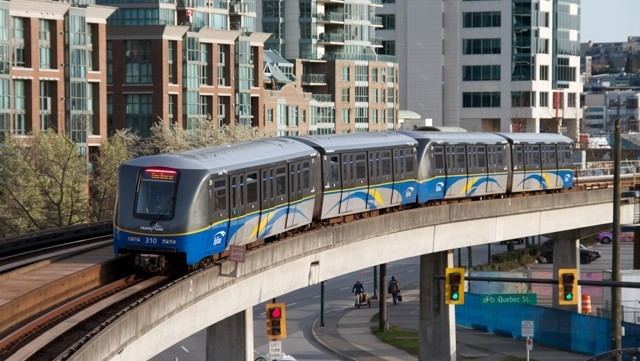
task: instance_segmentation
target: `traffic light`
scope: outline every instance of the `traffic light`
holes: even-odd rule
[[[452,268],[448,267],[445,271],[445,304],[464,304],[464,282],[465,268]]]
[[[578,286],[578,276],[577,269],[558,269],[558,304],[563,305],[577,305],[579,300],[577,296]]]
[[[267,338],[270,340],[279,340],[283,339],[287,337],[286,326],[286,318],[285,303],[266,303],[266,318]]]

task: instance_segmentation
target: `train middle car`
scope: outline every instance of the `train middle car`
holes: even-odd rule
[[[163,270],[171,259],[176,259],[178,263],[194,266],[206,257],[222,252],[230,245],[243,245],[311,223],[320,188],[320,171],[319,152],[304,144],[287,138],[270,138],[250,142],[173,154],[156,155],[134,159],[121,166],[119,172],[119,190],[114,229],[114,245],[116,254],[134,253],[136,264],[151,271]]]

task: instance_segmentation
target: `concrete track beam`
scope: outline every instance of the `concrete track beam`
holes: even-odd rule
[[[580,244],[580,240],[576,231],[571,230],[569,231],[557,232],[554,237],[553,252],[553,278],[558,279],[558,270],[562,268],[574,268],[578,270],[578,274],[580,274],[580,253],[579,248]],[[552,296],[553,307],[577,312],[581,313],[581,291],[579,286],[575,295],[578,301],[578,305],[559,305],[558,300],[558,286],[554,284]]]

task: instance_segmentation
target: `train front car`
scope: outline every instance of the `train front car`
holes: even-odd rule
[[[202,186],[208,176],[208,170],[199,162],[179,154],[174,155],[164,154],[138,158],[125,163],[119,169],[118,201],[114,221],[114,250],[116,254],[135,254],[134,261],[137,266],[150,272],[162,272],[173,263],[190,264],[195,263],[206,255],[223,250],[225,245],[223,241],[212,236],[216,231],[216,227],[209,224],[206,209],[206,202],[202,204]]]
[[[551,133],[497,133],[507,139],[511,145],[513,164],[511,193],[562,189],[571,189],[574,184],[574,172],[572,158],[572,148],[573,142],[569,137]]]

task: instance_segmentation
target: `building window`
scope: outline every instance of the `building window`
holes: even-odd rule
[[[52,107],[54,99],[54,88],[55,82],[49,81],[40,81],[40,126],[41,130],[55,129],[56,127],[53,122],[52,115],[53,111]]]
[[[473,65],[469,66],[463,66],[463,81],[496,81],[500,80],[500,65]]]
[[[355,123],[368,123],[368,113],[369,109],[365,107],[356,107]]]
[[[386,114],[386,120],[388,124],[392,124],[395,123],[395,109],[393,108],[388,108]]]
[[[374,66],[371,70],[371,82],[378,82],[379,77],[378,75],[379,69],[375,67]]]
[[[368,102],[368,93],[369,89],[368,87],[356,86],[355,89],[355,102]]]
[[[51,21],[49,20],[40,19],[39,24],[40,27],[39,32],[40,60],[40,68],[45,69],[51,69],[51,53],[52,55],[51,46]]]
[[[298,106],[294,105],[292,105],[287,108],[289,108],[288,125],[290,127],[297,127],[298,125]]]
[[[20,67],[25,67],[25,19],[18,17],[13,17],[13,53],[12,62],[13,66]]]
[[[126,127],[131,129],[139,135],[143,137],[149,136],[149,131],[153,124],[152,103],[152,94],[125,94],[126,112]]]
[[[265,119],[267,123],[272,123],[273,121],[273,108],[270,108],[266,110],[265,115]]]
[[[13,124],[13,128],[14,134],[22,135],[26,135],[28,131],[26,121],[26,80],[19,80],[15,79],[14,82],[14,95]]]
[[[368,66],[366,65],[356,65],[356,81],[364,81],[364,82],[368,81]]]
[[[385,30],[390,30],[395,29],[395,14],[388,14],[386,15],[382,15],[380,16],[382,24],[382,29]]]
[[[211,44],[204,43],[200,43],[200,82],[199,80],[200,85],[212,85],[210,73],[211,73],[211,68],[208,60],[211,52]]]
[[[542,107],[548,107],[548,92],[540,92],[539,95],[539,106]]]
[[[226,114],[226,108],[225,97],[218,96],[218,116],[219,126],[221,127],[225,124],[227,123]]]
[[[113,42],[111,41],[107,41],[106,45],[107,67],[107,83],[112,85],[113,81],[113,68],[112,64],[113,60]]]
[[[176,108],[178,103],[177,98],[177,94],[169,94],[168,99],[168,119],[170,124],[175,124],[177,121],[176,116],[177,112],[177,108]]]
[[[576,82],[576,67],[569,66],[569,58],[558,58],[557,61],[556,73],[557,81],[561,81]]]
[[[379,49],[379,54],[382,55],[386,55],[395,56],[395,41],[389,40],[383,40],[381,43],[382,47],[383,48]]]
[[[549,66],[547,65],[540,65],[539,68],[539,80],[549,80]]]
[[[125,60],[126,68],[125,83],[152,83],[151,45],[151,41],[145,40],[125,40]]]
[[[568,107],[575,108],[576,106],[576,94],[574,93],[568,93],[567,103]]]
[[[177,41],[170,40],[168,43],[168,82],[172,84],[178,84],[177,75],[177,65],[178,61],[177,52]]]
[[[341,91],[341,101],[344,102],[350,102],[350,88],[342,88]]]
[[[350,110],[348,109],[343,109],[341,110],[343,123],[346,124],[350,123]]]
[[[218,86],[226,86],[229,84],[228,81],[227,70],[226,57],[229,51],[229,45],[219,44],[217,72],[218,82]]]
[[[463,28],[478,28],[497,27],[501,27],[501,13],[499,12],[489,11],[491,12],[463,12]]]
[[[536,107],[536,93],[527,91],[518,91],[516,92],[512,92],[512,107]]]
[[[343,68],[342,66],[342,70],[341,74],[342,74],[341,80],[344,81],[350,81],[350,67],[348,66],[344,66]]]
[[[549,52],[549,39],[545,39],[541,38],[542,39],[537,39],[537,53],[546,54],[550,53]]]
[[[387,88],[387,103],[393,103],[395,102],[394,97],[394,89],[392,88]]]
[[[463,54],[468,55],[475,54],[473,55],[488,54],[501,54],[501,47],[500,38],[487,38],[485,39],[463,39]]]
[[[500,107],[500,92],[463,92],[463,108],[493,108]]]

